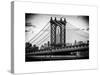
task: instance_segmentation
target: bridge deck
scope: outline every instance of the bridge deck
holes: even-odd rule
[[[58,52],[65,52],[65,51],[69,52],[80,51],[84,51],[88,49],[90,47],[79,47],[73,48],[74,47],[70,48],[65,48],[59,49],[61,48],[57,49],[45,50],[36,51],[31,53],[27,53],[30,54],[40,54],[49,53],[53,52],[51,53]]]

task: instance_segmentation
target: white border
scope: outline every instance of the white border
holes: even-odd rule
[[[54,71],[71,70],[89,69],[96,69],[97,67],[97,8],[95,7],[84,6],[72,5],[61,4],[45,3],[40,3],[24,2],[14,2],[14,73],[24,73],[41,72]],[[90,55],[89,60],[71,60],[57,61],[53,61],[37,62],[27,62],[26,64],[25,59],[25,13],[33,13],[50,14],[55,14],[72,15],[89,15],[90,20],[89,22],[90,30],[89,34],[90,38],[89,41],[90,39],[90,51],[89,49],[90,53],[89,53]]]

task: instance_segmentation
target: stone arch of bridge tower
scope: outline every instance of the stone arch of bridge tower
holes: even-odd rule
[[[57,21],[56,16],[54,20],[51,16],[50,22],[51,31],[50,35],[51,34],[50,40],[51,38],[51,46],[55,46],[53,47],[57,46],[62,47],[64,44],[65,46],[66,36],[66,19],[64,17],[63,21],[61,17],[59,21],[58,19]],[[59,33],[58,34],[58,32],[59,32]]]

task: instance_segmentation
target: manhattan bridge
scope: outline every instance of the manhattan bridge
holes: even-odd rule
[[[51,60],[66,60],[81,59],[89,59],[89,40],[84,41],[86,42],[82,41],[77,41],[75,40],[76,41],[72,44],[73,43],[66,43],[66,39],[67,35],[66,36],[67,25],[71,25],[74,29],[72,30],[77,29],[83,32],[84,32],[83,30],[79,29],[73,25],[68,22],[67,22],[65,18],[60,18],[60,20],[57,20],[56,17],[54,19],[51,17],[49,21],[44,27],[44,28],[39,31],[34,37],[27,42],[26,41],[25,47],[26,45],[25,50],[25,61],[43,61],[48,60],[46,61]],[[84,38],[86,36],[82,35],[80,36]]]

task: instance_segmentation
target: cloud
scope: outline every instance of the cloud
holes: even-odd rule
[[[36,25],[32,25],[31,23],[26,23],[25,26],[27,27],[31,27],[36,28]]]
[[[25,32],[31,32],[29,30],[25,30]]]
[[[25,30],[25,32],[31,32],[29,30]]]

